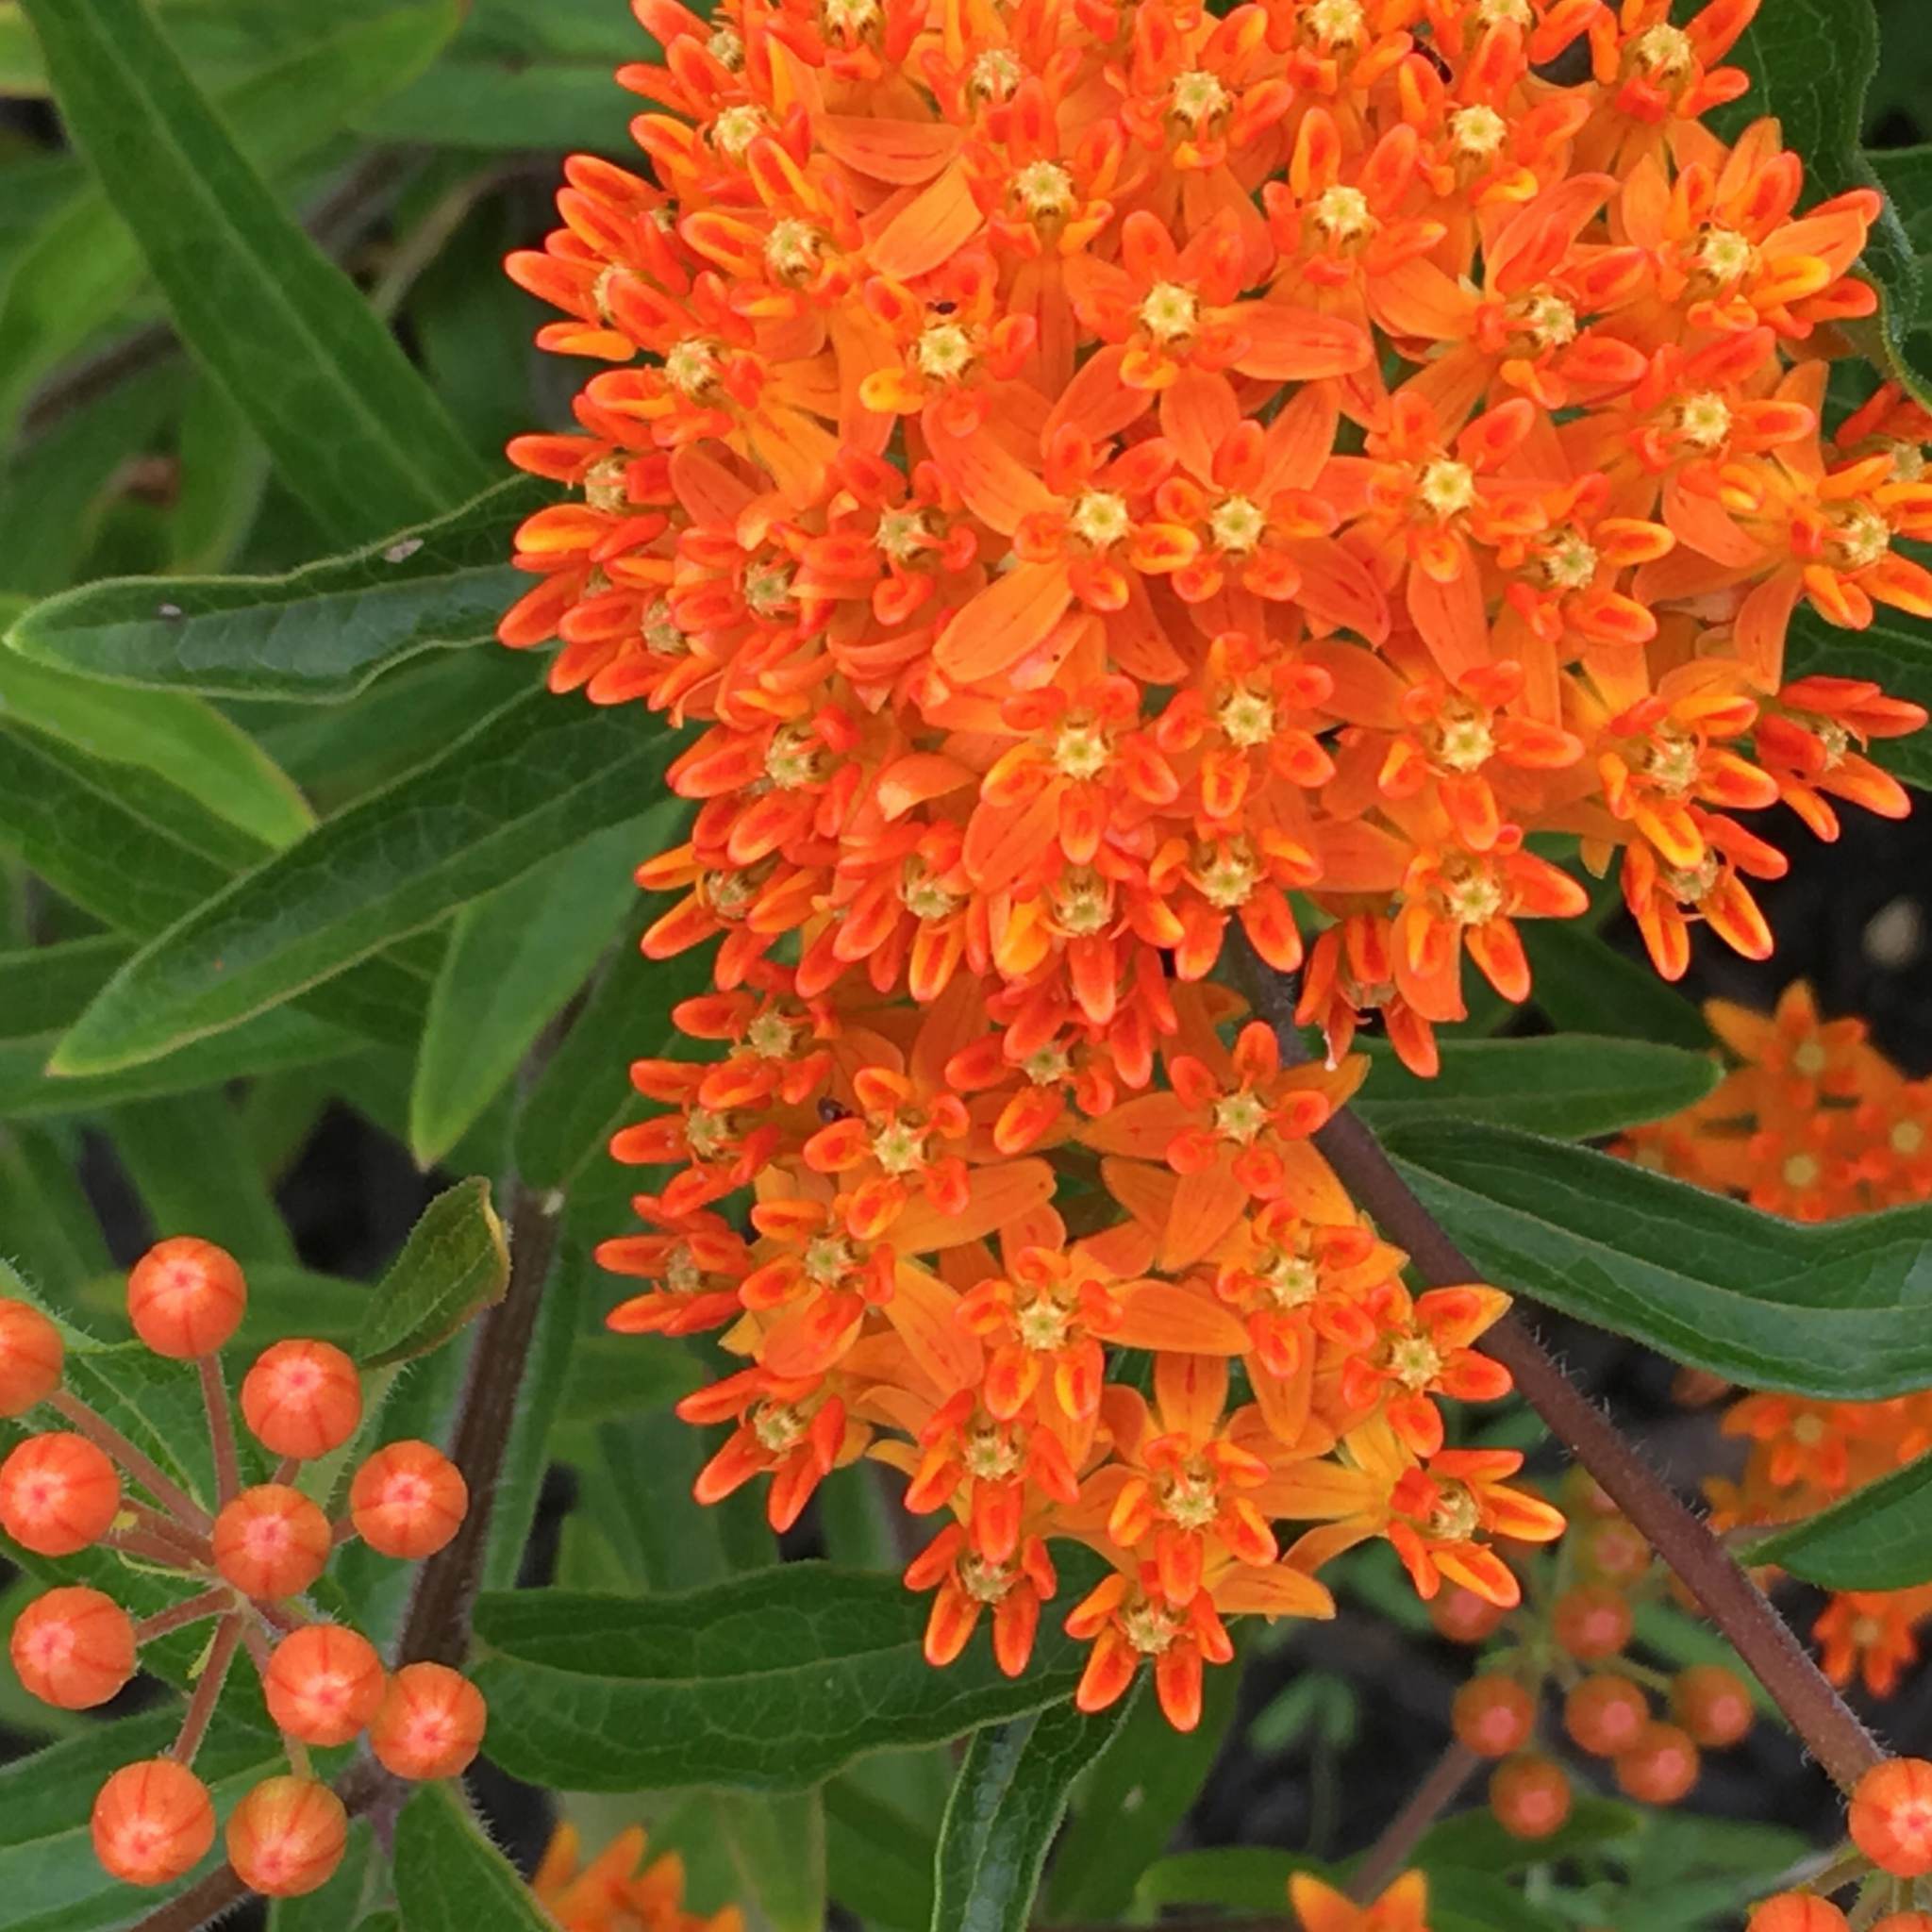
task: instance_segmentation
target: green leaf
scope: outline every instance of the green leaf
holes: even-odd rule
[[[482,481],[480,467],[435,398],[357,290],[290,219],[200,92],[140,0],[23,0],[39,35],[66,127],[129,225],[186,341],[228,391],[267,446],[284,482],[338,538],[356,541],[438,513]],[[429,17],[436,36],[456,26],[455,0],[445,0]]]
[[[941,1824],[932,1932],[1025,1932],[1045,1856],[1065,1810],[1072,1782],[1118,1738],[1135,1697],[1104,1714],[1081,1713],[1069,1700],[975,1732],[962,1763]]]
[[[830,1890],[839,1903],[866,1922],[893,1927],[898,1932],[925,1932],[933,1912],[933,1855],[929,1833],[899,1807],[871,1793],[850,1772],[830,1779],[822,1789],[826,1827]]]
[[[399,1255],[378,1285],[352,1352],[365,1370],[424,1355],[449,1340],[480,1309],[501,1299],[508,1284],[509,1260],[505,1228],[491,1204],[489,1181],[474,1176],[440,1193],[418,1220]]]
[[[1821,1513],[1772,1534],[1749,1547],[1748,1561],[1774,1564],[1802,1579],[1834,1591],[1902,1591],[1932,1580],[1932,1456],[1924,1456],[1893,1473],[1860,1489]]]
[[[258,862],[266,848],[164,781],[128,767],[102,762],[60,741],[16,724],[0,723],[0,849],[10,850],[60,894],[115,927],[142,938],[158,932],[217,891],[242,868]],[[370,960],[310,997],[315,1011],[384,1040],[412,1042],[420,1027],[421,980],[391,960]]]
[[[1055,1626],[1044,1628],[1031,1666],[1016,1680],[998,1672],[983,1633],[948,1670],[934,1671],[921,1652],[926,1607],[892,1576],[789,1562],[678,1596],[653,1596],[644,1615],[636,1598],[548,1591],[484,1595],[477,1608],[476,1634],[493,1652],[474,1674],[491,1708],[491,1757],[515,1777],[588,1790],[718,1783],[772,1790],[798,1790],[820,1781],[867,1751],[937,1741],[1053,1703],[1072,1692],[1081,1666],[1080,1648]]]
[[[108,1252],[98,1223],[81,1188],[69,1151],[43,1130],[15,1124],[0,1128],[0,1227],[5,1229],[5,1253],[39,1280],[75,1282],[108,1263]]]
[[[502,611],[529,580],[507,562],[516,526],[556,493],[520,477],[496,486],[444,517],[398,531],[349,555],[323,559],[283,575],[115,579],[91,584],[39,604],[14,623],[7,640],[15,651],[41,663],[136,687],[236,698],[277,698],[330,703],[355,696],[385,670],[422,653],[479,644],[492,638]]]
[[[0,1895],[6,1902],[8,1932],[104,1932],[131,1924],[156,1906],[154,1893],[119,1884],[103,1870],[92,1851],[89,1822],[93,1795],[106,1778],[124,1764],[163,1753],[180,1725],[178,1709],[162,1709],[105,1724],[91,1724],[82,1735],[0,1766]],[[219,1719],[197,1758],[196,1772],[209,1783],[223,1816],[247,1789],[275,1769],[280,1751],[275,1740]],[[223,1858],[219,1842],[202,1869],[212,1870]]]
[[[243,73],[224,82],[217,103],[222,124],[243,153],[266,175],[277,178],[339,136],[346,119],[407,84],[448,36],[452,21],[447,0],[400,0],[382,8],[333,9],[325,30],[300,44],[247,48]],[[0,276],[0,425],[10,425],[32,384],[107,325],[119,321],[142,291],[146,271],[142,250],[98,180],[70,164],[57,178],[59,192],[43,181],[37,195],[21,197],[37,218],[9,279]],[[148,26],[140,44],[151,45],[158,35]],[[175,209],[171,226],[185,219]]]
[[[658,850],[680,807],[671,800],[645,816],[612,826],[459,911],[431,997],[410,1096],[408,1141],[420,1167],[429,1168],[453,1146],[514,1074],[525,1053],[589,975],[636,900],[635,869],[640,859]]]
[[[1916,1207],[1815,1226],[1787,1222],[1600,1153],[1474,1124],[1402,1127],[1388,1145],[1422,1199],[1492,1281],[1745,1386],[1844,1400],[1878,1400],[1925,1388],[1932,1379],[1932,1207]]]
[[[444,1781],[421,1787],[403,1810],[395,1830],[394,1879],[404,1932],[555,1932],[554,1924],[501,1853],[486,1838],[468,1810],[458,1783]]]
[[[1436,1824],[1421,1840],[1407,1862],[1435,1874],[1445,1867],[1505,1875],[1535,1864],[1553,1863],[1594,1852],[1607,1844],[1629,1838],[1640,1829],[1641,1818],[1630,1806],[1585,1796],[1575,1803],[1562,1828],[1546,1838],[1528,1841],[1506,1832],[1488,1808],[1471,1809]]]
[[[818,1790],[758,1796],[733,1790],[706,1794],[702,1802],[723,1840],[725,1852],[739,1878],[737,1895],[754,1905],[773,1932],[823,1932],[825,1922],[827,1882],[825,1816]]]
[[[1657,976],[1649,965],[1629,958],[1574,920],[1524,921],[1521,932],[1534,974],[1532,999],[1555,1027],[1566,1031],[1611,1035],[1701,1052],[1708,1051],[1712,1040],[1697,1008]]]
[[[659,784],[670,749],[666,736],[642,732],[627,714],[562,702],[539,690],[485,719],[429,764],[359,802],[204,904],[137,956],[107,987],[60,1046],[52,1070],[65,1074],[103,1073],[150,1058],[292,997],[491,888],[507,883],[597,829],[628,819]]]
[[[341,1932],[356,1924],[364,1894],[373,1847],[373,1832],[366,1819],[352,1820],[347,1852],[333,1876],[319,1890],[297,1898],[276,1900],[270,1905],[267,1932]]]
[[[1237,1707],[1241,1671],[1229,1667],[1206,1673],[1202,1721],[1191,1733],[1175,1733],[1152,1696],[1140,1699],[1086,1786],[1073,1820],[1058,1844],[1049,1880],[1046,1904],[1051,1917],[1099,1921],[1122,1920],[1131,1907],[1141,1874],[1159,1857],[1199,1793],[1225,1739]]]
[[[1855,632],[1832,627],[1802,602],[1792,616],[1784,674],[1790,678],[1817,675],[1867,679],[1880,684],[1889,694],[1932,708],[1932,626],[1889,608],[1866,630]],[[1923,729],[1904,736],[1872,741],[1865,748],[1866,755],[1907,785],[1932,790],[1932,730]]]
[[[0,709],[96,756],[152,772],[270,847],[284,847],[312,828],[316,818],[296,786],[240,727],[200,698],[183,692],[134,692],[72,675],[0,650]]]
[[[1526,1039],[1442,1041],[1441,1073],[1435,1079],[1420,1079],[1391,1055],[1379,1054],[1357,1108],[1379,1132],[1454,1117],[1574,1140],[1591,1139],[1670,1114],[1709,1093],[1723,1072],[1714,1058],[1648,1041],[1566,1034]]]
[[[664,1055],[676,1042],[669,1013],[675,1003],[709,988],[712,947],[693,947],[667,961],[643,958],[637,944],[642,921],[629,931],[565,1041],[526,1099],[516,1128],[515,1153],[519,1170],[532,1185],[550,1188],[571,1187],[622,1124],[636,1115],[640,1103],[625,1071],[632,1059]]]
[[[0,954],[0,1041],[29,1040],[67,1026],[132,951],[126,941],[109,934]]]
[[[1881,178],[1859,147],[1864,99],[1879,62],[1878,22],[1871,0],[1780,0],[1760,8],[1726,59],[1753,76],[1751,92],[1712,117],[1712,124],[1724,139],[1734,139],[1744,125],[1769,113],[1778,119],[1786,143],[1805,161],[1807,205],[1857,187],[1883,187]],[[1867,333],[1874,361],[1924,395],[1924,379],[1907,353],[1907,341],[1920,317],[1921,280],[1916,257],[1897,210],[1889,203],[1869,236],[1859,267],[1880,291],[1880,310]]]
[[[1289,1879],[1298,1872],[1312,1873],[1333,1883],[1332,1874],[1318,1861],[1303,1856],[1264,1847],[1230,1847],[1182,1853],[1158,1860],[1144,1873],[1138,1889],[1138,1903],[1149,1908],[1168,1905],[1214,1907],[1282,1918],[1286,1911]]]

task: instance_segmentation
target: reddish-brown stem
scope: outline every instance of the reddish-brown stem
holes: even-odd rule
[[[170,1755],[184,1766],[191,1766],[206,1735],[243,1631],[247,1612],[237,1608],[225,1613],[217,1627],[200,1675],[192,1692],[182,1726]]]
[[[273,1483],[282,1486],[292,1485],[300,1472],[302,1465],[300,1457],[287,1457],[280,1460],[271,1477]]]
[[[233,1592],[225,1587],[216,1587],[135,1623],[134,1629],[137,1645],[143,1644],[218,1614],[233,1603]]]
[[[1519,1391],[1683,1582],[1756,1675],[1828,1774],[1846,1791],[1886,1754],[1828,1681],[1779,1614],[1704,1523],[1670,1490],[1602,1408],[1574,1384],[1519,1317],[1511,1314],[1484,1337],[1483,1349],[1511,1371]],[[1353,1197],[1389,1240],[1407,1251],[1419,1274],[1435,1287],[1479,1281],[1482,1275],[1407,1185],[1370,1128],[1344,1108],[1315,1137],[1315,1142]],[[1292,1017],[1292,987],[1266,968],[1245,975],[1257,1010],[1274,1027],[1285,1061],[1303,1062],[1309,1057]]]
[[[208,1567],[212,1562],[212,1547],[208,1539],[189,1532],[173,1516],[124,1496],[120,1512],[133,1519],[133,1525],[137,1530],[158,1541],[171,1545],[178,1551],[183,1567]]]
[[[75,1431],[89,1439],[119,1463],[126,1475],[145,1489],[158,1504],[176,1517],[184,1526],[195,1534],[205,1534],[211,1526],[211,1517],[125,1436],[72,1391],[62,1388],[46,1399]]]
[[[255,1599],[252,1606],[259,1618],[271,1627],[287,1634],[301,1628],[310,1620],[275,1600]]]
[[[239,1464],[229,1400],[219,1357],[212,1353],[197,1357],[197,1369],[213,1455],[219,1506],[225,1506],[240,1491]]]
[[[166,1541],[138,1529],[108,1531],[97,1539],[97,1545],[139,1558],[142,1561],[171,1570],[185,1571],[195,1567],[185,1556],[181,1546],[171,1540]]]
[[[355,1540],[358,1532],[351,1517],[346,1515],[334,1524],[332,1535],[332,1546],[340,1547]]]
[[[1358,1904],[1369,1904],[1399,1874],[1428,1830],[1459,1795],[1482,1762],[1476,1755],[1459,1741],[1452,1742],[1401,1810],[1374,1841],[1351,1877],[1349,1891]]]

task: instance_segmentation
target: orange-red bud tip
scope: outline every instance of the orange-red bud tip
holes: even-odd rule
[[[122,1607],[99,1590],[72,1585],[52,1590],[30,1603],[17,1618],[9,1637],[9,1657],[22,1685],[38,1700],[61,1709],[92,1709],[112,1699],[136,1671],[136,1643],[132,1623]]]
[[[383,1446],[362,1464],[352,1482],[350,1503],[353,1526],[370,1546],[385,1556],[420,1560],[443,1547],[455,1534],[468,1510],[468,1488],[458,1467],[430,1443],[408,1439]]]
[[[377,1759],[394,1774],[416,1781],[458,1776],[475,1758],[487,1724],[487,1707],[481,1693],[458,1672],[436,1663],[414,1663],[396,1671],[370,1729],[370,1744]]]
[[[278,1776],[258,1785],[242,1799],[226,1824],[225,1840],[228,1858],[238,1876],[254,1890],[271,1898],[298,1897],[316,1890],[328,1881],[341,1862],[346,1843],[347,1819],[342,1802],[324,1784],[294,1776]]]
[[[348,1742],[369,1724],[382,1703],[387,1681],[379,1657],[372,1644],[357,1632],[339,1625],[316,1623],[289,1635],[274,1651],[262,1679],[269,1713],[279,1729],[313,1746],[332,1746]]]
[[[58,1331],[48,1318],[25,1302],[0,1298],[0,1417],[20,1417],[55,1391],[60,1383],[64,1363],[64,1345]]]
[[[243,1418],[252,1433],[275,1456],[305,1460],[329,1454],[351,1439],[362,1417],[361,1380],[353,1361],[340,1347],[315,1340],[284,1340],[266,1349],[245,1375],[240,1395]]]
[[[1920,1758],[1893,1758],[1866,1773],[1854,1790],[1849,1815],[1850,1833],[1857,1848],[1880,1869],[1896,1877],[1913,1878],[1932,1872],[1932,1762]]]
[[[137,1262],[128,1276],[128,1315],[139,1337],[153,1352],[172,1358],[188,1359],[216,1352],[232,1338],[245,1312],[247,1294],[243,1274],[235,1258],[214,1243],[183,1235],[156,1243]]]
[[[212,1539],[216,1567],[225,1580],[253,1598],[275,1598],[298,1593],[309,1588],[323,1573],[332,1542],[327,1520],[315,1503],[290,1487],[270,1483],[244,1491],[220,1511],[214,1524]]]
[[[74,1433],[56,1431],[33,1436],[16,1446],[0,1466],[0,1524],[12,1539],[35,1554],[52,1557],[71,1556],[92,1545],[111,1525],[121,1507],[121,1477],[108,1456],[91,1441]]]
[[[91,1819],[95,1854],[108,1874],[129,1884],[157,1887],[180,1878],[199,1863],[213,1844],[216,1822],[210,1794],[198,1777],[172,1758],[159,1757],[130,1764],[109,1777],[97,1795]]]

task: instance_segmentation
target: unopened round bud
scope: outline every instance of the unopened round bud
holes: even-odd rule
[[[1613,1758],[1629,1750],[1652,1719],[1651,1707],[1641,1690],[1625,1678],[1601,1674],[1584,1679],[1570,1691],[1565,1699],[1564,1719],[1566,1731],[1577,1747],[1593,1756]]]
[[[1750,1914],[1746,1932],[1848,1932],[1849,1922],[1844,1913],[1830,1901],[1810,1893],[1784,1892],[1760,1902]]]
[[[37,1435],[19,1444],[0,1466],[0,1526],[25,1548],[47,1557],[71,1556],[92,1545],[108,1530],[120,1509],[122,1491],[119,1474],[109,1457],[92,1442],[74,1433],[55,1431]]]
[[[355,1631],[334,1624],[314,1623],[286,1637],[275,1649],[262,1678],[270,1716],[280,1730],[316,1747],[348,1743],[372,1721],[383,1699],[387,1680],[375,1646]]]
[[[209,1793],[199,1778],[172,1758],[160,1757],[130,1764],[109,1777],[96,1797],[92,1818],[92,1841],[101,1865],[114,1877],[134,1885],[159,1886],[180,1878],[201,1861],[213,1843],[217,1820]]]
[[[1740,1741],[1751,1729],[1756,1716],[1748,1688],[1735,1673],[1720,1665],[1697,1665],[1683,1671],[1673,1682],[1671,1695],[1672,1714],[1700,1747],[1725,1748]]]
[[[287,1485],[266,1484],[243,1491],[221,1510],[213,1525],[212,1541],[216,1566],[223,1577],[250,1597],[264,1599],[293,1595],[308,1589],[323,1573],[332,1541],[328,1522],[315,1503]]]
[[[128,1277],[128,1312],[137,1334],[153,1352],[171,1358],[189,1359],[216,1352],[231,1339],[246,1311],[246,1285],[241,1267],[226,1251],[197,1237],[170,1237],[153,1246],[137,1261]]]
[[[227,1823],[225,1840],[229,1861],[238,1876],[253,1890],[272,1898],[298,1897],[316,1890],[328,1881],[341,1862],[346,1843],[347,1819],[342,1802],[325,1786],[310,1779],[278,1775],[257,1786],[241,1800]]]
[[[136,1644],[133,1626],[125,1611],[108,1596],[92,1588],[73,1586],[53,1589],[29,1604],[17,1618],[9,1637],[9,1657],[22,1685],[36,1698],[59,1709],[92,1709],[113,1698],[136,1673]]]
[[[1870,1932],[1932,1932],[1932,1912],[1908,1910],[1886,1915],[1874,1923]]]
[[[241,1390],[241,1407],[248,1428],[275,1456],[305,1460],[326,1455],[348,1441],[360,1423],[362,1411],[361,1379],[350,1357],[330,1343],[309,1340],[286,1340],[269,1346],[248,1371]]]
[[[1552,1625],[1557,1643],[1571,1656],[1584,1662],[1603,1661],[1621,1653],[1630,1641],[1635,1622],[1629,1602],[1616,1590],[1606,1585],[1583,1585],[1560,1596],[1553,1607]]]
[[[475,1758],[487,1724],[487,1707],[481,1693],[458,1671],[427,1662],[407,1665],[395,1673],[370,1729],[370,1743],[377,1759],[394,1774],[416,1781],[458,1776]]]
[[[0,1299],[0,1417],[17,1417],[27,1412],[59,1387],[64,1364],[64,1345],[56,1325],[39,1310],[17,1299]]]
[[[1881,1870],[1896,1877],[1914,1878],[1932,1871],[1932,1762],[1920,1758],[1892,1758],[1864,1774],[1854,1791],[1849,1813],[1850,1833],[1858,1849]]]
[[[1612,1763],[1617,1782],[1625,1794],[1641,1803],[1658,1806],[1673,1805],[1685,1796],[1696,1783],[1701,1768],[1700,1753],[1694,1740],[1676,1724],[1655,1721],[1646,1724],[1627,1751],[1619,1755]]]
[[[1452,1726],[1457,1739],[1470,1750],[1482,1757],[1502,1758],[1519,1750],[1528,1741],[1535,1724],[1536,1703],[1526,1689],[1514,1679],[1490,1672],[1471,1679],[1457,1691],[1452,1707]]]
[[[1489,1799],[1492,1813],[1507,1834],[1524,1840],[1535,1840],[1553,1836],[1568,1819],[1573,1803],[1570,1782],[1562,1768],[1546,1757],[1524,1753],[1499,1765],[1489,1782]]]
[[[1431,1624],[1439,1635],[1451,1641],[1473,1645],[1486,1641],[1509,1615],[1509,1611],[1453,1581],[1446,1584],[1426,1606]]]
[[[407,1439],[385,1445],[364,1461],[352,1481],[350,1499],[352,1523],[360,1537],[381,1555],[418,1560],[442,1548],[455,1535],[468,1509],[468,1488],[458,1467],[430,1443]]]

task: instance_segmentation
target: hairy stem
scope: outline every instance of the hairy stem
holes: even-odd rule
[[[94,1443],[121,1465],[122,1471],[193,1533],[204,1536],[211,1526],[211,1517],[118,1429],[68,1389],[57,1389],[46,1400],[75,1430]]]
[[[1776,1610],[1706,1524],[1674,1494],[1598,1405],[1574,1384],[1518,1314],[1511,1314],[1484,1337],[1483,1349],[1511,1371],[1520,1392],[1683,1582],[1754,1674],[1828,1774],[1846,1791],[1886,1754],[1828,1681]],[[1315,1137],[1315,1142],[1350,1192],[1387,1238],[1408,1253],[1419,1274],[1434,1287],[1479,1281],[1483,1275],[1409,1188],[1372,1131],[1344,1108]],[[1274,1026],[1286,1062],[1309,1058],[1293,1018],[1293,992],[1290,982],[1254,961],[1245,980],[1258,1013]]]
[[[508,1219],[510,1274],[505,1296],[482,1318],[475,1342],[450,1454],[469,1488],[469,1509],[455,1538],[422,1567],[397,1649],[399,1662],[431,1661],[459,1668],[468,1653],[471,1615],[480,1585],[496,1487],[501,1476],[542,1294],[558,1247],[563,1198],[511,1184]]]
[[[246,1612],[236,1608],[225,1614],[217,1627],[171,1755],[183,1766],[191,1766],[206,1735],[243,1633]]]
[[[1350,1881],[1349,1891],[1358,1904],[1371,1903],[1407,1865],[1417,1845],[1444,1811],[1455,1802],[1482,1762],[1476,1755],[1457,1740],[1451,1743],[1407,1802],[1371,1846]]]
[[[197,1370],[207,1416],[216,1474],[218,1506],[225,1507],[240,1491],[239,1463],[228,1395],[219,1357],[211,1354],[197,1357]]]
[[[134,1626],[136,1642],[141,1645],[220,1613],[233,1604],[235,1594],[227,1586],[221,1586],[202,1592],[138,1622]]]

